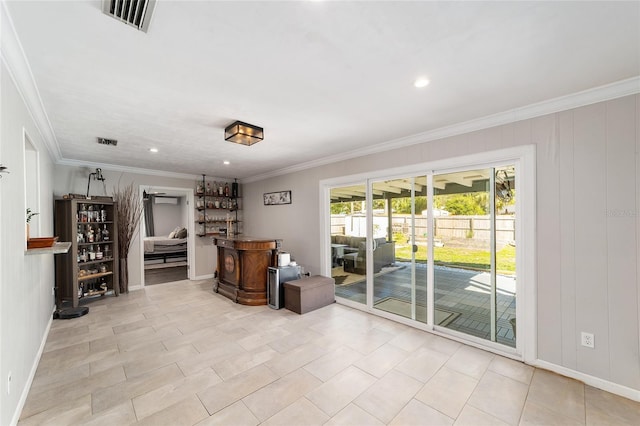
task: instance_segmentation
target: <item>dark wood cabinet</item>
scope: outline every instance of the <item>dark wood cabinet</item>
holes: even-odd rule
[[[218,270],[218,281],[215,290],[221,294],[237,303],[248,305],[267,305],[267,275],[268,267],[277,265],[277,253],[281,246],[281,240],[237,236],[233,237],[221,237],[213,237],[213,242],[217,246]]]
[[[55,200],[54,219],[55,235],[59,237],[59,241],[70,242],[72,246],[67,253],[56,255],[55,260],[56,290],[56,303],[59,310],[64,301],[70,301],[73,307],[77,307],[80,299],[103,296],[108,293],[117,296],[119,291],[118,238],[115,202],[106,200],[62,199]]]

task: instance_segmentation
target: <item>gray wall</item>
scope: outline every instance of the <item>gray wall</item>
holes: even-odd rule
[[[537,148],[537,324],[538,358],[549,363],[640,391],[639,319],[640,291],[639,267],[640,236],[640,95],[634,95],[588,106],[382,153],[371,155],[246,184],[244,190],[246,234],[284,239],[283,247],[292,252],[298,262],[313,273],[319,273],[321,253],[318,241],[320,237],[319,180],[426,162],[521,145],[535,144]],[[263,206],[262,193],[292,189],[292,205]],[[583,348],[578,340],[581,330],[595,333],[595,349]]]
[[[31,194],[29,204],[38,199],[39,207],[29,206],[40,214],[32,219],[37,234],[32,236],[53,236],[53,204],[52,197],[53,165],[33,120],[11,78],[3,62],[0,62],[0,124],[0,162],[11,171],[0,179],[0,405],[0,424],[9,425],[16,411],[21,397],[26,396],[26,386],[30,376],[35,370],[35,362],[52,317],[55,302],[51,291],[55,285],[53,255],[25,255],[25,210],[26,206],[23,130],[27,133],[32,143],[38,152],[40,168],[37,182],[32,182],[39,187],[39,192],[35,197]],[[10,394],[7,388],[9,372],[12,376]]]
[[[175,197],[179,204],[153,204],[154,231],[156,236],[166,236],[176,228],[179,226],[187,228],[188,225],[184,216],[185,204],[186,202],[185,197]]]

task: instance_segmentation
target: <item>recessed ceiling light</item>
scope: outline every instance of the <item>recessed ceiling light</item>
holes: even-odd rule
[[[156,148],[150,148],[149,151],[153,153],[157,153],[158,151],[158,149]]]
[[[223,163],[225,165],[229,165],[230,163],[230,161],[226,160],[224,160]]]
[[[420,77],[415,80],[414,85],[417,88],[421,88],[425,87],[429,84],[429,80],[425,77]]]

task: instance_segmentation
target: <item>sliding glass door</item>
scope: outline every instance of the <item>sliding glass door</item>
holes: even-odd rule
[[[412,321],[445,333],[468,338],[477,342],[482,340],[516,348],[516,230],[516,161],[507,163],[487,163],[487,166],[371,178],[361,183],[330,187],[330,246],[326,251],[336,285],[335,294],[339,300],[385,316],[394,315],[405,321]]]
[[[330,189],[330,239],[331,275],[335,281],[335,295],[348,301],[367,305],[367,279],[366,256],[367,228],[366,201],[366,184],[362,183],[348,186],[338,187]]]
[[[373,308],[388,312],[423,323],[427,323],[427,220],[426,216],[427,202],[427,177],[423,175],[391,179],[372,182],[372,248],[371,255],[373,279]]]
[[[480,338],[515,347],[516,307],[515,276],[515,195],[512,188],[515,180],[515,170],[513,166],[460,171],[433,176],[434,233],[434,288],[436,325]],[[444,320],[438,322],[438,315]]]

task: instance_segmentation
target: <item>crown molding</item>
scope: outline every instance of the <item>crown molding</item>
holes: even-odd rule
[[[614,99],[640,93],[640,75],[631,78],[564,96],[495,114],[428,131],[392,140],[361,149],[353,150],[265,173],[242,179],[242,183],[249,183],[337,162],[405,147],[420,143],[424,143],[524,120]]]
[[[46,112],[27,59],[22,46],[17,36],[13,22],[7,8],[6,2],[2,0],[0,8],[0,26],[1,30],[0,41],[0,55],[15,85],[41,136],[44,143],[54,162],[61,161],[62,155],[56,137]]]
[[[90,162],[80,160],[66,159],[63,158],[55,164],[64,166],[77,167],[99,168],[103,170],[153,176],[158,176],[171,178],[195,180],[202,179],[202,175],[197,175],[164,171],[162,170],[149,169],[125,166],[110,164],[106,163]]]

